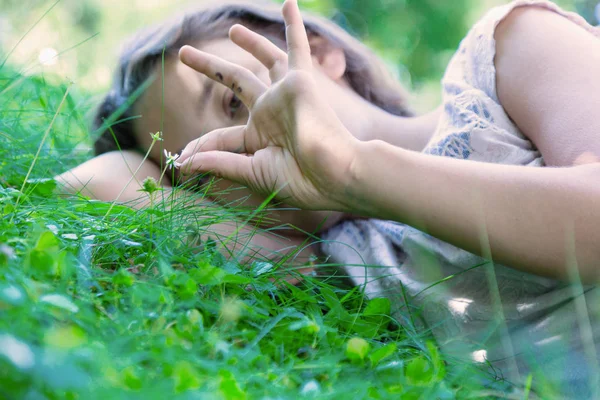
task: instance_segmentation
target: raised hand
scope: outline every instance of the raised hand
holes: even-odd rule
[[[267,196],[274,192],[287,203],[306,209],[318,209],[345,210],[344,192],[352,176],[352,165],[358,142],[346,129],[329,106],[321,97],[312,73],[312,61],[309,43],[297,2],[289,0],[283,5],[283,16],[286,24],[287,54],[263,37],[239,25],[233,27],[230,32],[231,40],[252,55],[269,69],[272,84],[269,88],[249,70],[188,46],[183,47],[180,52],[180,59],[190,67],[233,90],[251,113],[247,125],[221,129],[206,134],[188,145],[181,155],[181,168],[184,173],[207,172],[240,183],[256,193]]]

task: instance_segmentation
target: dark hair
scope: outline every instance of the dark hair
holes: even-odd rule
[[[223,5],[221,0],[220,4],[186,13],[166,23],[141,31],[126,43],[122,51],[112,87],[97,110],[93,122],[93,131],[99,131],[100,135],[94,145],[95,154],[100,154],[118,149],[136,149],[138,145],[135,134],[133,109],[136,101],[126,106],[132,95],[151,78],[156,66],[160,64],[164,53],[165,59],[176,55],[182,46],[200,41],[227,37],[229,28],[238,22],[285,46],[285,29],[279,6],[269,3],[261,4],[242,2],[227,2]],[[387,72],[383,62],[364,45],[335,24],[321,17],[305,15],[305,24],[308,32],[326,39],[333,46],[343,50],[346,58],[346,67],[345,78],[355,92],[373,104],[393,114],[407,116],[412,115],[406,104],[407,95],[403,87]],[[107,121],[118,116],[118,120],[106,127]],[[114,115],[119,110],[123,111],[119,116]]]

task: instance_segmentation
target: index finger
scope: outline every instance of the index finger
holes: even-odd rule
[[[231,89],[240,100],[250,109],[253,107],[257,99],[266,91],[267,87],[257,76],[247,69],[241,66],[225,60],[215,55],[203,52],[188,45],[185,45],[180,49],[179,56],[182,62],[191,68],[205,75],[211,79]]]
[[[312,62],[309,42],[301,14],[296,0],[286,0],[283,6],[282,12],[286,27],[286,37],[288,50],[289,64],[289,69],[306,70],[312,69]]]

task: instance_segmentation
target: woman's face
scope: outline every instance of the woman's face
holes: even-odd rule
[[[142,116],[136,122],[135,129],[137,138],[142,147],[148,149],[152,140],[149,134],[162,130],[164,142],[157,144],[149,156],[154,160],[159,162],[163,148],[173,153],[178,153],[191,141],[213,130],[225,127],[246,124],[249,114],[246,108],[231,90],[186,66],[175,57],[171,57],[165,62],[164,81],[164,101],[160,65],[158,69],[158,76],[144,94],[136,106],[135,113]],[[203,51],[216,55],[226,60],[245,67],[254,73],[267,84],[271,84],[267,69],[248,53],[242,50],[227,39],[217,39],[197,47]]]
[[[231,90],[186,66],[176,57],[171,57],[165,62],[164,81],[164,101],[160,65],[157,69],[157,77],[136,105],[135,114],[142,116],[135,123],[136,137],[143,148],[148,149],[152,140],[149,134],[162,131],[164,140],[153,148],[150,157],[157,163],[161,160],[163,148],[172,153],[179,153],[191,141],[215,129],[245,124],[249,116],[248,110],[234,94]],[[323,96],[327,99],[343,122],[353,126],[352,119],[357,115],[353,110],[352,104],[348,104],[350,90],[343,77],[345,70],[345,59],[341,50],[327,50],[326,54],[314,55],[315,75],[323,92]],[[246,68],[251,71],[267,85],[271,84],[267,69],[251,55],[226,38],[201,43],[198,47],[201,50]],[[313,38],[316,48],[319,42],[324,43],[323,39]]]

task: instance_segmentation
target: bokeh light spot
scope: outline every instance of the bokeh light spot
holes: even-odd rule
[[[50,66],[55,65],[58,61],[57,57],[59,53],[53,48],[49,48],[49,47],[41,50],[39,54],[38,59],[41,64],[46,66]]]

